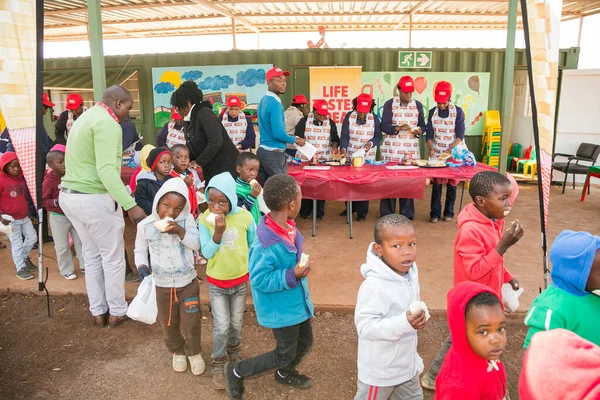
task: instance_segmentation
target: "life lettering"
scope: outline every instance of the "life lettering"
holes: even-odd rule
[[[323,97],[326,98],[331,98],[348,97],[349,87],[347,86],[336,85],[334,86],[323,86],[322,89]]]

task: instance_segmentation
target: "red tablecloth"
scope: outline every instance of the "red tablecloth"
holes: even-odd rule
[[[479,164],[475,167],[443,168],[422,168],[407,170],[390,170],[383,166],[376,166],[366,165],[358,168],[350,166],[340,167],[332,167],[328,170],[304,170],[303,166],[288,166],[289,175],[295,178],[301,186],[303,198],[339,201],[348,201],[375,200],[385,198],[407,198],[422,199],[424,194],[426,178],[443,178],[461,181],[468,181],[478,172],[497,169],[484,164]]]

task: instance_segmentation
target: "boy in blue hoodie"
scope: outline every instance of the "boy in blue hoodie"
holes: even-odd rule
[[[288,175],[281,174],[270,177],[264,188],[264,199],[271,212],[262,219],[257,229],[257,239],[251,246],[249,265],[251,287],[258,322],[261,326],[272,329],[276,342],[276,348],[272,351],[250,359],[226,364],[225,373],[227,392],[231,399],[243,399],[244,386],[243,382],[245,378],[276,368],[275,382],[303,389],[312,387],[312,380],[296,371],[296,367],[311,348],[313,339],[311,320],[314,316],[314,308],[311,302],[306,278],[311,266],[301,263],[303,239],[293,220],[298,215],[301,204],[301,190],[296,181]]]
[[[600,331],[599,327],[600,315],[600,237],[586,232],[578,232],[567,230],[560,233],[554,241],[550,253],[550,258],[552,265],[552,284],[538,296],[532,304],[525,319],[525,324],[530,327],[524,343],[525,350],[529,345],[532,337],[536,332],[560,328],[568,330],[593,343],[600,346]]]
[[[407,217],[397,214],[389,214],[379,219],[375,225],[374,238],[368,249],[366,263],[361,266],[361,274],[366,278],[359,289],[355,314],[355,322],[358,335],[358,389],[354,400],[407,399],[422,399],[423,395],[418,376],[423,370],[423,362],[417,352],[417,331],[425,326],[427,319],[425,310],[410,312],[412,304],[420,301],[420,291],[417,266],[415,262],[417,250],[415,231],[411,221]]]
[[[202,247],[202,253],[208,262],[206,272],[213,322],[212,380],[214,389],[221,390],[225,389],[224,367],[228,356],[231,361],[241,361],[241,332],[246,302],[249,275],[248,268],[248,259],[249,249],[256,237],[256,226],[250,213],[237,205],[236,184],[229,171],[212,177],[206,189],[208,208],[198,219],[198,226]],[[206,218],[212,213],[215,218],[214,222]]]

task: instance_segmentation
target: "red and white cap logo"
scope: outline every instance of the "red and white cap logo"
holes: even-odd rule
[[[367,107],[368,105],[369,107],[369,103],[364,101],[362,103],[361,101],[361,106]]]

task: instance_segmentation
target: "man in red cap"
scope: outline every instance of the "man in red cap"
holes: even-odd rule
[[[285,151],[287,143],[292,144],[296,143],[300,146],[304,145],[305,141],[301,138],[296,138],[287,134],[285,124],[284,110],[281,102],[280,95],[285,93],[287,84],[286,79],[290,74],[289,71],[285,71],[276,66],[266,73],[266,78],[268,90],[265,96],[260,101],[257,112],[260,135],[260,143],[257,155],[260,161],[259,177],[263,186],[270,177],[277,174],[287,173],[287,161]]]
[[[300,120],[295,129],[295,136],[303,138],[314,146],[318,150],[317,157],[321,159],[331,160],[333,154],[339,153],[339,138],[335,122],[330,117],[328,103],[324,100],[319,99],[314,101],[312,112]],[[303,218],[308,218],[311,214],[313,206],[313,200],[303,199],[301,204],[300,215]],[[325,204],[325,200],[317,200],[317,219],[321,220],[324,216]],[[302,156],[303,161],[310,161],[305,158]]]
[[[454,147],[461,143],[464,137],[465,129],[464,113],[461,108],[453,104],[450,100],[452,88],[451,84],[446,81],[440,81],[434,89],[434,99],[438,105],[429,111],[426,133],[427,144],[430,158],[437,158],[445,154],[451,154]],[[448,222],[452,220],[454,216],[454,206],[456,195],[456,186],[457,182],[453,181],[434,179],[432,193],[430,217],[430,222],[434,223],[438,222],[442,215],[441,200],[443,183],[447,183],[447,187],[444,214],[444,221]]]
[[[170,120],[166,123],[164,125],[157,137],[157,146],[160,147],[169,149],[177,144],[181,144],[186,145],[186,140],[184,134],[184,128],[183,119],[181,115],[173,108],[171,114]]]
[[[285,118],[286,127],[286,131],[288,135],[294,136],[296,126],[302,118],[307,116],[309,112],[309,103],[306,98],[303,94],[298,94],[293,97],[291,105],[286,109],[284,114]],[[286,153],[294,157],[296,156],[296,150],[293,144],[287,144]]]
[[[242,103],[238,96],[231,96],[226,101],[227,109],[222,118],[222,123],[234,145],[240,150],[249,150],[255,147],[256,136],[251,118],[243,113],[242,112]]]
[[[364,150],[366,155],[365,160],[375,160],[376,150],[381,138],[380,121],[378,117],[373,111],[374,104],[372,97],[368,94],[362,93],[355,99],[353,111],[346,114],[343,121],[340,146],[342,154],[351,158],[356,151],[360,150]],[[353,211],[358,214],[358,221],[364,221],[368,213],[369,201],[357,201],[353,203]],[[346,216],[347,211],[345,210],[339,215]]]
[[[384,104],[381,126],[382,132],[386,135],[381,146],[381,153],[383,160],[395,163],[401,163],[406,153],[414,159],[420,159],[419,138],[426,129],[423,108],[420,102],[412,98],[414,87],[413,79],[409,76],[402,76],[397,85],[398,94]],[[400,213],[410,219],[414,220],[414,199],[398,199],[400,204]],[[395,213],[396,207],[396,199],[382,199],[380,203],[380,211],[381,217]]]
[[[67,140],[68,135],[75,120],[87,109],[83,104],[83,100],[82,96],[76,93],[72,93],[67,96],[65,109],[59,116],[55,124],[55,138],[56,144],[61,144],[65,145]]]

